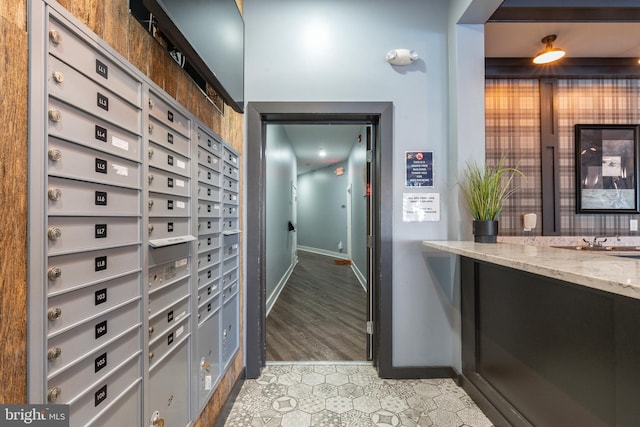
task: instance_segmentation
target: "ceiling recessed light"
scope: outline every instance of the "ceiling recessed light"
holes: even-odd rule
[[[319,156],[321,157],[325,157],[327,153],[325,149],[320,149],[318,153]]]

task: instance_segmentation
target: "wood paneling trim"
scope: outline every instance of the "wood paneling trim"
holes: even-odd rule
[[[640,78],[640,68],[637,58],[564,58],[554,63],[543,65],[534,65],[531,58],[485,58],[485,78],[583,78],[600,77],[623,78]]]
[[[640,21],[640,8],[636,7],[612,7],[603,5],[603,7],[501,7],[490,17],[488,22],[533,22],[537,21],[552,22],[633,22]]]
[[[27,196],[28,192],[27,167],[28,138],[27,131],[27,89],[28,39],[24,28],[0,17],[0,38],[3,42],[0,52],[0,82],[3,88],[0,94],[0,115],[3,119],[2,132],[3,136],[0,140],[0,180],[2,187],[0,194],[0,217],[4,220],[0,232],[0,243],[3,255],[0,259],[0,349],[0,377],[2,385],[0,392],[0,403],[26,403],[27,313],[26,299],[27,295]]]
[[[542,79],[540,83],[540,135],[542,202],[542,235],[559,235],[561,226],[560,221],[560,185],[558,120],[556,110],[557,103],[556,96],[558,82],[553,79]]]
[[[201,414],[198,420],[194,423],[194,427],[208,427],[213,425],[222,412],[226,403],[235,397],[232,394],[237,382],[244,377],[243,354],[241,350],[234,360],[229,369],[220,382],[216,390]]]

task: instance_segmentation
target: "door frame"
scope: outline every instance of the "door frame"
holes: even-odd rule
[[[246,367],[245,374],[247,378],[258,378],[266,362],[266,278],[265,263],[266,241],[266,125],[276,123],[359,123],[370,122],[375,128],[375,181],[372,185],[372,195],[375,200],[373,248],[374,256],[372,261],[374,274],[371,285],[374,308],[372,319],[374,323],[372,341],[374,365],[380,378],[390,378],[392,374],[392,255],[393,143],[393,104],[389,102],[248,102],[245,111],[247,130],[246,169],[247,173],[246,196],[246,241],[246,294],[245,353]]]
[[[347,250],[346,254],[349,260],[352,260],[352,184],[350,183],[346,189],[346,212],[347,222],[346,220],[347,228]]]

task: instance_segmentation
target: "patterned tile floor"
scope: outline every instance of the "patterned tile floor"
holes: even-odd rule
[[[390,380],[378,378],[376,371],[370,364],[358,363],[339,363],[304,362],[300,363],[271,363],[266,366],[261,377],[256,380],[246,380],[225,423],[225,427],[281,426],[286,427],[324,426],[329,427],[398,427],[402,426],[469,427],[491,427],[491,423],[465,392],[450,379],[414,380]]]

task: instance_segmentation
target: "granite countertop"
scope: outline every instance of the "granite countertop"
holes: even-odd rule
[[[640,261],[633,259],[602,254],[594,252],[548,247],[502,243],[490,244],[467,241],[423,241],[422,244],[427,247],[479,260],[565,281],[604,291],[634,298],[640,300]]]

